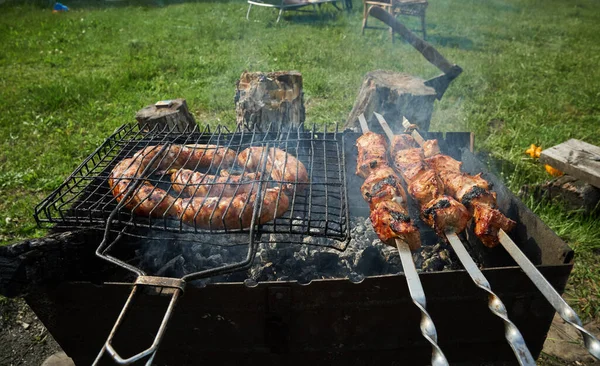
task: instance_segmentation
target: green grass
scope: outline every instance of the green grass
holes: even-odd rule
[[[365,72],[380,68],[402,71],[427,78],[440,73],[408,45],[401,41],[391,44],[387,32],[372,31],[360,36],[362,5],[356,0],[352,14],[329,12],[320,17],[288,16],[276,25],[276,14],[270,9],[254,8],[249,22],[245,20],[245,1],[145,2],[68,2],[71,12],[55,15],[42,6],[9,0],[0,4],[0,137],[0,242],[9,243],[46,233],[37,228],[32,217],[33,207],[71,172],[74,167],[122,123],[132,121],[136,110],[159,99],[184,97],[200,124],[234,124],[234,83],[243,70],[268,71],[295,69],[303,73],[307,120],[322,125],[346,120]],[[523,152],[532,142],[547,147],[573,137],[600,146],[600,68],[600,42],[600,3],[593,0],[560,1],[556,0],[464,1],[439,0],[431,2],[427,14],[429,40],[443,54],[465,70],[436,105],[431,130],[476,132],[476,149],[493,160],[500,160],[497,170],[515,193],[522,184],[539,182],[549,178],[541,165],[525,158]],[[577,262],[568,295],[587,317],[598,315],[598,258],[591,254],[600,250],[600,227],[595,216],[565,213],[559,205],[528,202],[529,206],[576,249]],[[492,118],[505,122],[496,130],[487,125]],[[407,20],[411,27],[417,27],[416,19]]]

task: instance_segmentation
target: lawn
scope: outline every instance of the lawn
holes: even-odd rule
[[[304,76],[307,122],[320,124],[343,123],[351,109],[364,73],[381,68],[406,72],[428,78],[439,72],[403,41],[391,43],[387,32],[371,30],[361,37],[362,2],[355,0],[352,14],[327,11],[319,17],[301,15],[287,16],[277,25],[275,11],[255,7],[248,22],[245,18],[245,1],[144,2],[124,1],[66,2],[71,11],[55,15],[39,4],[8,0],[0,4],[0,170],[0,241],[4,244],[45,234],[32,219],[33,206],[62,182],[74,168],[120,124],[131,121],[137,110],[160,99],[184,97],[200,124],[233,126],[236,121],[233,102],[235,81],[243,71],[299,70]],[[540,182],[548,178],[542,166],[526,158],[523,152],[532,142],[548,147],[574,137],[600,146],[600,42],[600,3],[594,0],[514,0],[464,1],[432,0],[427,13],[429,41],[445,56],[465,69],[436,106],[431,131],[475,131],[477,151],[489,160],[515,193],[523,184]],[[525,199],[526,203],[577,251],[576,264],[567,296],[585,318],[599,316],[600,228],[596,214],[568,213],[559,205]],[[490,128],[489,120],[501,120],[501,128]],[[417,19],[407,19],[410,27],[417,27]]]

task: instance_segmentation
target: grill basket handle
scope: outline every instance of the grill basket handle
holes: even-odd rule
[[[93,364],[94,366],[99,365],[102,358],[106,352],[118,365],[128,365],[147,357],[149,357],[145,365],[150,366],[152,363],[163,337],[168,323],[179,298],[183,293],[185,285],[184,281],[177,279],[147,276],[140,276],[137,279],[128,298],[107,339],[102,349],[96,358]],[[119,328],[122,324],[140,286],[148,286],[160,288],[168,288],[172,290],[171,298],[156,335],[153,342],[149,348],[126,359],[122,358],[113,347],[112,342]]]

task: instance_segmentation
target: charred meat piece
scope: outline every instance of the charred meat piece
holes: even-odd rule
[[[378,203],[371,209],[370,218],[374,230],[381,241],[391,246],[395,246],[394,240],[398,238],[406,242],[409,246],[411,250],[416,250],[421,246],[420,239],[420,235],[418,229],[413,225],[405,207],[398,203],[393,201],[383,201]]]
[[[443,182],[432,168],[426,163],[425,158],[426,150],[430,155],[439,153],[437,142],[425,144],[426,148],[411,148],[411,139],[401,139],[396,135],[394,141],[410,141],[405,144],[408,148],[404,150],[395,150],[391,152],[395,167],[402,175],[408,185],[408,193],[421,205],[421,216],[426,223],[435,230],[437,234],[443,237],[444,232],[448,230],[459,232],[464,230],[470,218],[469,211],[454,198],[444,195],[445,189]],[[394,145],[402,148],[402,142]]]
[[[381,168],[388,166],[387,157],[387,143],[385,137],[382,135],[371,132],[367,132],[358,138],[356,144],[358,149],[357,166],[356,174],[362,178],[366,178],[373,172]]]
[[[485,195],[490,195],[489,190],[489,185],[487,181],[481,177],[481,174],[474,176],[458,172],[445,171],[438,174],[443,182],[447,192],[458,200],[462,202],[467,198],[467,204],[473,198]],[[495,201],[495,194],[493,194],[494,199]],[[469,193],[469,197],[465,196]]]
[[[466,227],[471,217],[469,212],[466,207],[451,197],[443,195],[434,199],[423,205],[421,213],[424,220],[429,226],[433,228],[437,235],[442,236],[446,231],[451,230],[457,233],[462,232]]]
[[[474,214],[473,215],[475,223],[474,234],[480,239],[485,246],[492,248],[499,244],[498,233],[501,228],[502,229],[507,232],[511,231],[516,224],[516,222],[506,217],[498,210],[493,208],[486,204],[474,204],[473,207]]]
[[[406,194],[400,182],[400,179],[391,167],[385,167],[375,171],[367,177],[361,188],[361,192],[365,200],[372,207],[378,203],[384,201],[395,201],[400,204],[406,203]]]

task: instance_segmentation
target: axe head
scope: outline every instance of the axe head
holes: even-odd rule
[[[433,88],[436,92],[436,99],[440,100],[451,82],[462,73],[463,70],[457,65],[453,65],[451,69],[448,73],[445,73],[431,79],[425,81],[425,85]]]

